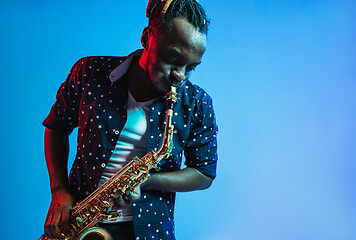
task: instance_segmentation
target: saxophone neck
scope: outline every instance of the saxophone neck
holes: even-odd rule
[[[165,158],[169,156],[172,150],[173,146],[173,137],[174,127],[172,123],[172,119],[174,114],[174,105],[178,99],[177,96],[176,88],[175,86],[171,86],[171,91],[167,93],[166,100],[166,123],[165,127],[164,138],[162,144],[160,148],[156,153],[157,157],[161,156],[165,157]]]

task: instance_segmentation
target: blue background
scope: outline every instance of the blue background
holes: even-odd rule
[[[300,0],[240,0],[201,0],[211,20],[208,49],[201,65],[193,75],[192,81],[202,86],[213,98],[220,130],[218,176],[212,187],[204,191],[178,194],[176,209],[176,234],[178,239],[211,240],[219,239],[262,240],[347,240],[356,239],[356,123],[356,2],[349,0],[334,1]],[[2,239],[37,239],[43,231],[43,225],[50,200],[49,184],[43,151],[43,137],[44,129],[41,125],[55,99],[55,93],[76,60],[87,55],[125,55],[140,47],[140,35],[147,22],[144,11],[148,0],[124,1],[94,1],[88,0],[40,1],[0,0],[0,45],[1,163],[1,175],[0,226]],[[71,161],[75,153],[75,136],[71,136]]]

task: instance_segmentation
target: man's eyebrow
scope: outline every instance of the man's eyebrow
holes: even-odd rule
[[[171,51],[172,53],[178,55],[180,58],[185,59],[184,55],[177,49],[176,48],[172,48]]]

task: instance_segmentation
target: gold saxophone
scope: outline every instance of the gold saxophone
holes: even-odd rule
[[[169,157],[173,147],[173,137],[174,127],[172,123],[173,111],[173,105],[178,100],[175,86],[171,86],[171,91],[167,94],[166,101],[167,106],[166,115],[166,122],[163,142],[159,150],[155,152],[153,151],[149,152],[141,158],[135,157],[107,181],[98,188],[81,202],[77,203],[71,210],[71,218],[70,235],[66,236],[63,232],[62,235],[65,240],[87,240],[91,239],[106,240],[113,240],[109,233],[105,229],[95,226],[101,221],[111,216],[111,214],[107,211],[110,206],[109,200],[115,196],[117,191],[123,195],[128,191],[132,191],[137,186],[145,182],[149,178],[149,169],[155,169],[159,171],[158,163],[161,159]],[[39,240],[48,240],[48,238],[43,234]]]

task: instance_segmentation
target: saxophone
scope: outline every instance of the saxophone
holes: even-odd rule
[[[166,111],[166,122],[163,142],[159,150],[149,152],[141,158],[135,157],[113,176],[82,201],[76,204],[71,211],[71,216],[70,235],[66,237],[65,233],[61,233],[65,240],[87,240],[91,239],[106,240],[113,240],[109,233],[103,228],[95,226],[102,220],[112,216],[110,212],[107,211],[110,206],[109,200],[114,197],[117,192],[123,195],[128,191],[132,191],[137,186],[145,182],[149,176],[149,170],[155,169],[159,172],[158,162],[164,158],[168,158],[173,148],[173,137],[174,127],[172,123],[173,111],[174,103],[178,100],[175,86],[171,86],[171,91],[167,94],[166,99],[167,110]],[[48,240],[48,238],[43,234],[39,240]]]

